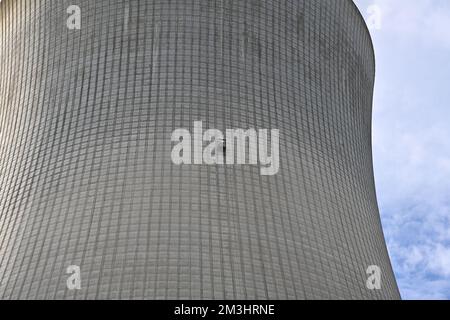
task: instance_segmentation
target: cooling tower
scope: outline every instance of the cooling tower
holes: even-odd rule
[[[93,0],[3,0],[0,4],[0,299],[400,299],[385,243],[375,193],[371,145],[371,115],[375,67],[373,46],[364,21],[352,0]],[[262,175],[258,165],[232,164],[175,164],[170,157],[174,147],[171,135],[178,127],[192,131],[195,122],[201,121],[204,129],[214,128],[223,132],[230,128],[279,130],[279,170],[273,175]],[[67,287],[68,266],[79,266],[81,289]],[[368,268],[378,266],[381,277],[379,288],[368,286]]]

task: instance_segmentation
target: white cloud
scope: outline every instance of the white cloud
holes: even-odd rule
[[[450,275],[450,248],[442,246],[443,245],[439,245],[433,250],[431,259],[428,261],[430,270],[435,274],[440,275],[444,277],[449,277]]]
[[[363,14],[369,5],[375,4],[380,7],[382,15],[381,29],[372,31],[377,60],[377,74],[374,104],[374,155],[377,190],[383,224],[393,265],[403,297],[407,299],[450,299],[450,110],[447,105],[450,100],[450,65],[447,60],[450,55],[450,2],[446,0],[357,0]]]
[[[367,9],[372,5],[376,5],[380,10],[382,18],[381,29],[385,36],[389,35],[396,38],[401,41],[414,41],[414,45],[423,44],[433,44],[435,41],[440,46],[444,45],[450,48],[450,11],[448,1],[436,0],[416,0],[412,1],[408,0],[361,0],[357,2],[363,14],[368,15]]]

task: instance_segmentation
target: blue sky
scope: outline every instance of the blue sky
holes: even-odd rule
[[[379,12],[379,25],[370,23],[376,53],[377,71],[374,104],[374,119],[373,138],[375,172],[378,198],[388,248],[403,299],[450,299],[450,0],[355,0],[367,21],[371,23],[374,12]],[[377,10],[368,9],[374,4]]]

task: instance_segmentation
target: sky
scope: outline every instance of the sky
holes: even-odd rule
[[[450,0],[355,0],[370,28],[375,48],[377,68],[374,102],[373,139],[375,174],[378,200],[385,234],[391,259],[403,299],[450,299]]]

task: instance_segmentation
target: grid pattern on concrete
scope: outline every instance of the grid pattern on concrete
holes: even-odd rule
[[[57,0],[3,0],[0,5],[0,298],[131,299],[236,299],[392,299],[399,298],[381,227],[374,186],[371,147],[371,108],[375,65],[371,41],[363,21],[353,2],[346,0],[170,0]],[[256,166],[174,166],[170,160],[172,131],[177,128],[189,128],[200,119],[206,128],[271,128],[280,130],[280,172],[274,176],[262,176]],[[80,265],[82,290],[67,291],[65,270],[70,265]],[[382,290],[366,289],[366,268],[373,264],[382,268]],[[81,30],[68,30],[66,8],[74,3],[82,9]]]

